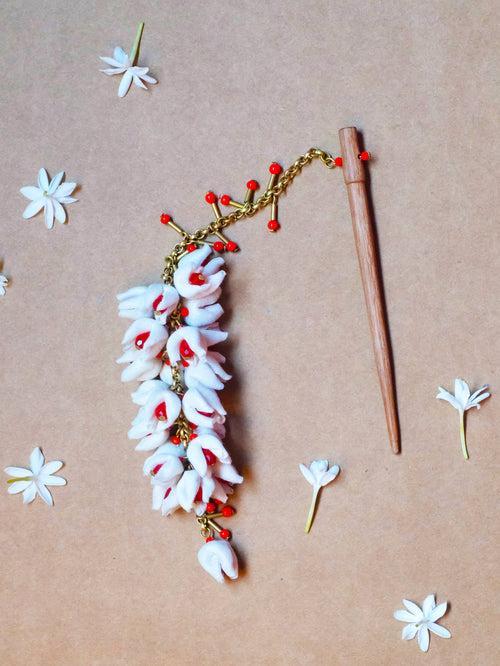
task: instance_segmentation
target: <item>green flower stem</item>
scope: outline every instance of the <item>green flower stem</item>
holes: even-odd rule
[[[138,58],[140,46],[141,41],[144,28],[144,22],[141,22],[138,27],[135,39],[129,56],[132,66],[135,66]]]
[[[309,533],[313,522],[316,506],[318,496],[320,488],[313,488],[313,494],[308,515],[305,527],[305,533]]]
[[[465,412],[461,410],[460,413],[460,435],[462,450],[463,455],[465,460],[469,459],[469,455],[468,453],[466,441],[465,424]]]

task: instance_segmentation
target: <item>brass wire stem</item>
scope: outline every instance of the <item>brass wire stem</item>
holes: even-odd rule
[[[284,194],[297,175],[309,164],[315,159],[320,159],[327,168],[332,169],[336,167],[334,159],[329,153],[317,148],[312,148],[296,159],[293,164],[284,171],[276,184],[265,192],[254,202],[248,201],[241,208],[219,217],[208,225],[200,228],[175,245],[172,251],[165,259],[165,268],[163,274],[163,279],[166,284],[172,284],[174,271],[180,258],[185,252],[187,245],[192,242],[196,243],[205,242],[207,237],[215,235],[227,227],[242,219],[252,217],[272,203],[274,199]]]

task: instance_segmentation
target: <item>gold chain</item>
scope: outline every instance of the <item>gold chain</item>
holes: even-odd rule
[[[165,259],[165,266],[163,277],[165,283],[172,284],[173,274],[182,255],[185,254],[187,245],[191,243],[201,243],[209,236],[221,231],[228,226],[242,219],[251,217],[269,205],[286,191],[288,187],[305,166],[309,164],[315,159],[319,158],[327,168],[332,169],[336,167],[334,159],[329,153],[317,148],[312,148],[296,159],[294,163],[283,172],[275,186],[267,190],[254,202],[246,202],[243,207],[217,219],[208,225],[199,229],[191,234],[183,232],[183,240],[176,244],[171,253]]]

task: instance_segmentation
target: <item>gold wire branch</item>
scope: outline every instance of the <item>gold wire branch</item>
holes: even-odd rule
[[[180,258],[185,254],[187,246],[192,243],[197,244],[206,243],[208,237],[213,236],[223,239],[222,230],[240,220],[251,217],[277,200],[286,190],[303,168],[315,159],[320,159],[327,168],[332,169],[336,168],[335,159],[328,153],[318,148],[311,148],[282,173],[277,182],[267,189],[256,201],[248,200],[241,207],[223,216],[217,216],[214,221],[190,234],[178,227],[178,231],[182,236],[182,240],[175,245],[172,251],[165,259],[165,268],[163,274],[163,279],[166,284],[172,284],[174,271]]]

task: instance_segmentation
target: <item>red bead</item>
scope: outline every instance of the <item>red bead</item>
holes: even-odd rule
[[[213,452],[207,449],[202,449],[204,455],[208,465],[213,465],[217,462],[217,458],[213,453]]]
[[[273,162],[269,167],[269,172],[274,175],[277,175],[281,173],[282,172],[282,168],[281,165],[275,162]]]
[[[180,437],[176,436],[172,436],[170,442],[175,445],[179,445],[181,441]]]
[[[217,196],[211,191],[210,191],[206,193],[205,197],[205,201],[209,204],[213,204],[217,202]]]
[[[208,502],[206,506],[206,513],[212,514],[210,513],[215,513],[217,507],[216,507],[215,503],[211,502]]]
[[[231,537],[231,531],[226,529],[222,529],[219,533],[219,535],[222,539],[229,540]]]
[[[194,252],[197,248],[196,244],[192,243],[189,243],[186,248],[189,253]]]
[[[194,353],[187,342],[183,339],[180,344],[179,349],[181,356],[185,357],[186,358],[190,358],[194,356]]]
[[[192,285],[199,286],[205,284],[206,280],[204,275],[200,272],[193,272],[189,277],[189,283]]]
[[[150,332],[146,331],[136,336],[135,341],[135,346],[138,350],[143,348],[145,343],[150,336]]]
[[[259,183],[255,180],[249,180],[246,185],[247,189],[251,190],[252,191],[256,191],[259,187]]]
[[[163,213],[160,218],[160,222],[165,225],[170,224],[168,223],[172,220],[171,216],[165,213]]]
[[[370,160],[370,153],[367,151],[362,151],[359,156],[359,157],[362,161],[366,161]]]
[[[229,241],[226,246],[227,251],[232,252],[234,252],[238,249],[238,245],[234,242],[233,241]]]
[[[186,307],[182,307],[180,310],[180,315],[183,317],[187,317],[189,314],[189,309]]]
[[[230,204],[231,198],[229,195],[225,194],[220,197],[220,202],[225,206],[229,206]]]
[[[221,241],[215,241],[213,245],[213,249],[217,252],[223,252],[225,248],[224,243]]]
[[[279,220],[270,220],[267,225],[269,230],[269,231],[274,232],[278,231],[280,229],[280,225],[278,221]]]
[[[222,508],[222,510],[223,516],[228,518],[229,517],[233,516],[235,512],[233,508],[229,506],[226,506]]]
[[[213,541],[214,541],[214,537],[212,536],[210,536],[205,539],[206,543]]]
[[[338,167],[342,167],[343,165],[343,161],[342,157],[336,157],[334,160],[335,165]]]
[[[154,412],[154,416],[160,421],[166,421],[167,419],[167,415],[166,404],[167,403],[163,402],[159,404],[155,408]]]

